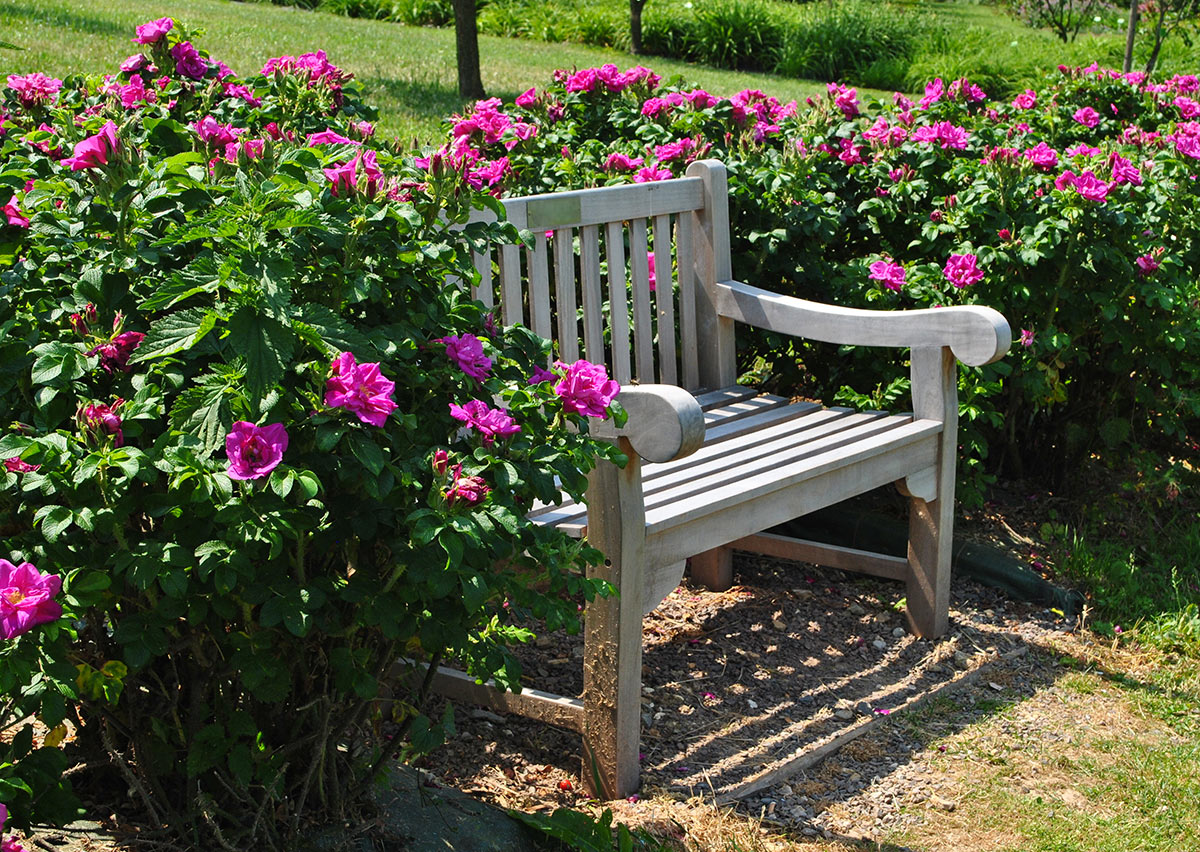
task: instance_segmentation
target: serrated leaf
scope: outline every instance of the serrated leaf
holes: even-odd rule
[[[293,315],[294,319],[316,332],[326,346],[320,346],[307,337],[317,347],[328,353],[330,348],[340,351],[352,351],[364,360],[368,360],[367,355],[373,348],[365,336],[348,324],[332,310],[324,305],[311,303],[301,306]]]
[[[152,294],[140,303],[142,310],[153,311],[172,306],[196,294],[207,292],[214,292],[219,288],[222,278],[217,262],[213,257],[205,255],[197,258],[188,265],[157,286]]]
[[[261,315],[248,308],[241,308],[229,322],[229,343],[232,349],[242,355],[246,368],[246,386],[248,394],[253,398],[261,398],[283,375],[285,364],[289,362],[294,351],[295,339],[294,334],[277,321]]]
[[[36,357],[31,374],[31,381],[37,385],[68,382],[83,376],[87,368],[87,361],[83,352],[73,345],[60,341],[55,341],[35,347],[32,351]]]
[[[350,441],[350,447],[353,454],[367,469],[373,475],[378,476],[383,469],[385,461],[382,451],[377,444],[356,434]]]
[[[170,413],[170,422],[173,429],[196,436],[202,442],[202,457],[207,457],[221,446],[232,422],[232,415],[229,402],[230,385],[226,376],[213,375],[205,378],[200,385],[190,387],[180,393]]]
[[[129,362],[136,363],[162,357],[190,349],[194,346],[215,327],[218,316],[216,312],[201,308],[193,308],[182,310],[165,317],[152,325],[141,345],[135,352]]]

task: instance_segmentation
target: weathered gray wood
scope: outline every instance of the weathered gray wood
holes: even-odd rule
[[[696,325],[696,291],[698,285],[694,257],[695,236],[694,217],[690,215],[683,215],[676,218],[676,269],[678,278],[679,302],[679,342],[682,383],[685,389],[696,392],[701,390],[699,359]],[[735,383],[731,381],[713,384],[711,388],[722,387]]]
[[[650,218],[661,215],[697,209],[705,202],[700,181],[686,178],[668,181],[605,187],[588,190],[560,192],[506,200],[505,204],[510,220],[519,227],[542,230],[604,224],[636,218]]]
[[[723,316],[758,327],[819,341],[849,345],[905,347],[930,346],[949,346],[958,359],[972,367],[990,363],[1005,355],[1011,343],[1011,329],[1003,316],[993,309],[982,306],[961,306],[905,311],[876,311],[845,308],[788,297],[736,281],[720,279],[715,287],[717,309]]]
[[[659,382],[676,385],[679,381],[676,359],[676,333],[671,245],[671,227],[669,214],[655,217],[653,227],[653,252],[656,280],[654,298],[656,310],[659,353]]]
[[[897,481],[896,486],[902,495],[908,497],[917,497],[927,502],[931,502],[937,499],[938,471],[936,466],[907,475],[903,480]]]
[[[490,254],[475,252],[473,256],[474,265],[479,275],[479,282],[474,286],[472,295],[490,309],[494,304],[492,261]]]
[[[602,293],[599,248],[599,232],[595,225],[580,228],[580,275],[581,279],[584,335],[584,357],[591,362],[603,364],[607,363],[604,349],[603,298]]]
[[[907,616],[911,630],[920,637],[938,637],[947,630],[951,573],[952,533],[957,442],[957,373],[953,355],[949,347],[915,347],[911,353],[911,382],[915,416],[942,420],[943,426],[936,457],[937,472],[936,501],[929,502],[916,496],[909,498],[909,536],[908,559],[910,572],[907,585]]]
[[[728,547],[718,547],[691,556],[689,560],[691,577],[697,582],[703,585],[710,591],[721,592],[731,588],[733,575],[732,549]]]
[[[438,667],[431,686],[435,692],[457,701],[489,707],[497,711],[514,713],[539,720],[564,729],[582,732],[584,711],[583,702],[579,699],[570,698],[532,689],[523,689],[519,692],[509,692],[500,688],[491,680],[480,684],[471,676],[463,672],[446,667]]]
[[[506,245],[499,248],[499,264],[502,312],[502,320],[505,325],[524,324],[523,301],[524,296],[521,276],[520,247],[513,245]]]
[[[528,295],[530,319],[530,326],[536,334],[544,338],[553,339],[550,310],[549,262],[547,240],[544,233],[540,231],[534,234],[534,245],[529,254],[528,260],[529,276]]]
[[[695,317],[699,364],[699,378],[701,386],[712,388],[724,387],[736,382],[736,361],[733,320],[721,314],[718,305],[717,282],[728,281],[732,276],[729,242],[728,197],[726,173],[723,165],[714,161],[696,161],[688,166],[687,175],[701,178],[704,188],[704,205],[690,215],[693,226],[692,266],[698,279],[695,289]]]
[[[638,380],[642,382],[655,382],[654,357],[654,333],[649,286],[648,246],[647,225],[645,219],[634,219],[629,224],[630,270],[631,291],[633,307],[634,361]]]
[[[616,398],[629,415],[626,424],[619,429],[609,421],[598,422],[592,429],[597,437],[624,436],[642,459],[653,462],[667,462],[693,453],[703,443],[705,430],[703,413],[694,397],[686,391],[674,385],[645,384],[625,387]],[[640,503],[642,496],[639,490],[638,498]]]
[[[556,306],[558,326],[558,346],[561,359],[568,364],[579,359],[579,334],[575,280],[575,261],[573,247],[573,232],[569,229],[560,229],[554,232],[554,271]]]
[[[584,688],[584,759],[582,776],[589,791],[602,799],[629,796],[638,786],[638,746],[640,726],[641,672],[646,530],[644,510],[640,498],[640,461],[629,442],[622,438],[618,445],[630,458],[624,470],[604,461],[589,476],[588,501],[595,517],[589,528],[589,541],[607,556],[603,565],[589,568],[589,576],[602,577],[618,589],[618,597],[596,598],[588,604],[585,619]]]
[[[609,297],[609,328],[611,344],[611,375],[623,386],[629,384],[633,376],[631,366],[629,316],[627,302],[627,287],[623,230],[621,221],[607,223],[606,229],[606,255],[608,271]]]
[[[671,564],[665,563],[646,563],[646,574],[643,582],[642,609],[644,614],[649,614],[673,591],[678,587],[682,579],[686,563],[682,561]]]
[[[906,580],[909,572],[907,560],[897,557],[770,533],[759,533],[733,541],[729,548],[790,560],[874,575],[896,580]]]

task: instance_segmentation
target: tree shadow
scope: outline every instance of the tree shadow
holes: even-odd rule
[[[79,10],[48,9],[43,4],[23,2],[19,0],[6,0],[1,11],[5,17],[22,19],[41,25],[51,25],[93,35],[110,36],[119,36],[128,33],[129,29],[126,25],[111,20],[93,16]]]

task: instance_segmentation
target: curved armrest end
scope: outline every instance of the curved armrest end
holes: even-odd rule
[[[693,394],[677,386],[660,384],[630,385],[622,389],[617,400],[628,414],[628,421],[618,434],[626,436],[634,450],[645,460],[653,462],[664,462],[689,455],[700,447],[704,439],[705,425],[703,413]]]
[[[961,332],[953,334],[949,345],[956,359],[970,366],[980,366],[997,361],[1006,354],[1012,343],[1011,327],[1003,315],[994,309],[985,306],[974,305],[949,308],[934,309],[965,314]]]

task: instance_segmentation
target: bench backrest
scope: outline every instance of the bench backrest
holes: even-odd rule
[[[521,323],[554,342],[556,357],[568,362],[581,358],[605,364],[611,376],[622,384],[654,382],[679,385],[694,392],[733,384],[735,377],[732,323],[716,316],[710,283],[730,278],[726,171],[718,161],[693,162],[684,178],[508,199],[503,202],[510,222],[533,233],[532,248],[506,244],[474,258],[481,279],[471,293],[487,305],[497,306],[504,324]]]

